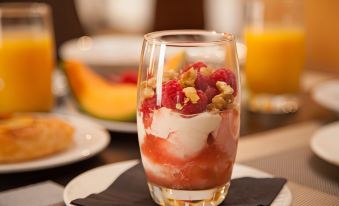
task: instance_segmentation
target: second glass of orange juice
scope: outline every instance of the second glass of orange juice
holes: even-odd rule
[[[0,4],[1,17],[0,44],[0,116],[6,114],[14,112],[41,111],[49,111],[53,105],[53,98],[51,86],[51,81],[54,64],[54,47],[52,29],[50,21],[50,10],[48,6],[44,4],[32,3],[8,3],[6,4]]]
[[[252,111],[270,113],[284,113],[295,112],[299,106],[300,79],[304,64],[304,42],[305,36],[302,24],[302,17],[303,11],[301,1],[281,0],[276,1],[262,0],[249,0],[246,5],[247,23],[244,33],[245,40],[247,47],[247,56],[245,68],[245,73],[247,85],[249,92],[248,108]]]

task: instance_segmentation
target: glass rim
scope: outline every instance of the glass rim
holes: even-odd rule
[[[157,31],[145,34],[144,36],[144,40],[151,44],[161,45],[172,46],[190,47],[203,46],[209,46],[222,45],[226,43],[235,42],[235,37],[233,34],[224,32],[218,32],[211,30],[200,30],[188,29],[185,29],[181,30],[169,30]],[[184,42],[176,41],[169,41],[158,39],[160,38],[169,35],[190,35],[211,36],[215,36],[220,38],[216,40],[211,40],[203,42],[195,41],[197,42],[191,41]]]
[[[9,16],[18,17],[28,15],[34,15],[38,14],[43,15],[48,14],[50,11],[50,7],[49,5],[45,3],[35,2],[7,2],[3,3],[0,3],[0,14],[5,16]]]

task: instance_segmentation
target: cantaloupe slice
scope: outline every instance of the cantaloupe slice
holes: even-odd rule
[[[136,109],[137,88],[136,85],[119,83],[110,83],[92,71],[92,70],[81,63],[76,61],[68,61],[64,63],[65,71],[72,91],[82,110],[90,114],[99,118],[112,120],[125,121],[130,121],[135,119]]]
[[[169,57],[166,61],[165,66],[165,71],[169,71],[171,70],[176,72],[180,72],[178,71],[183,68],[183,67],[186,63],[186,57],[187,59],[186,52],[184,51],[180,51],[174,54],[174,55]]]

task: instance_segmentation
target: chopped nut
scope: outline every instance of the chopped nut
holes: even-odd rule
[[[228,104],[231,104],[234,100],[234,96],[232,95],[226,95],[226,102],[227,100]]]
[[[155,93],[153,89],[149,87],[147,87],[143,89],[143,96],[145,99],[153,97]]]
[[[217,109],[221,110],[226,109],[230,107],[232,102],[234,101],[234,99],[233,95],[229,94],[219,94],[212,98],[212,104],[214,104]]]
[[[148,82],[144,81],[143,82],[142,81],[140,85],[141,87],[142,88],[146,88],[147,87],[147,83]]]
[[[212,73],[212,69],[207,67],[201,67],[200,69],[200,73],[204,76],[208,76]]]
[[[218,109],[217,109],[213,103],[211,103],[207,105],[207,110],[211,112],[217,112],[220,110]]]
[[[197,77],[197,71],[193,69],[195,68],[190,68],[189,70],[185,72],[181,75],[181,80],[180,78],[179,82],[183,87],[194,87],[194,83]]]
[[[233,94],[234,91],[233,88],[226,83],[222,81],[217,81],[216,84],[217,89],[223,94]]]
[[[142,82],[141,85],[142,88],[148,88],[146,87],[156,88],[156,80],[153,76],[153,78],[151,78]]]
[[[166,82],[170,80],[174,79],[179,76],[178,72],[177,72],[174,70],[167,70],[169,71],[164,71],[163,78],[163,82]]]
[[[181,110],[183,109],[183,105],[182,105],[178,103],[176,105],[176,109]]]
[[[228,103],[226,101],[223,97],[223,94],[219,94],[212,98],[212,102],[215,108],[219,110],[221,110],[225,109]]]
[[[153,76],[153,78],[148,79],[147,83],[151,88],[155,88],[156,86],[156,80]]]
[[[183,89],[183,91],[186,97],[194,104],[195,104],[199,101],[200,97],[199,97],[195,88],[193,87],[187,87]]]

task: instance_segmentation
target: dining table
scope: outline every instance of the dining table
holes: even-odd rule
[[[293,197],[292,205],[339,205],[339,167],[326,162],[315,155],[310,148],[309,143],[313,133],[322,126],[338,120],[339,116],[338,114],[323,107],[314,101],[311,96],[311,90],[320,82],[328,80],[326,79],[339,78],[336,75],[312,70],[305,70],[303,77],[303,92],[301,95],[301,107],[296,113],[279,115],[275,114],[265,114],[255,113],[247,110],[246,106],[242,106],[241,115],[241,127],[236,162],[256,168],[280,177],[285,177],[288,181],[287,185],[290,189]],[[52,181],[65,187],[73,178],[86,171],[100,166],[123,161],[135,159],[140,159],[140,154],[137,133],[121,133],[110,131],[111,140],[109,146],[97,155],[86,160],[64,166],[36,171],[2,174],[0,174],[0,192],[11,189],[48,180]]]

